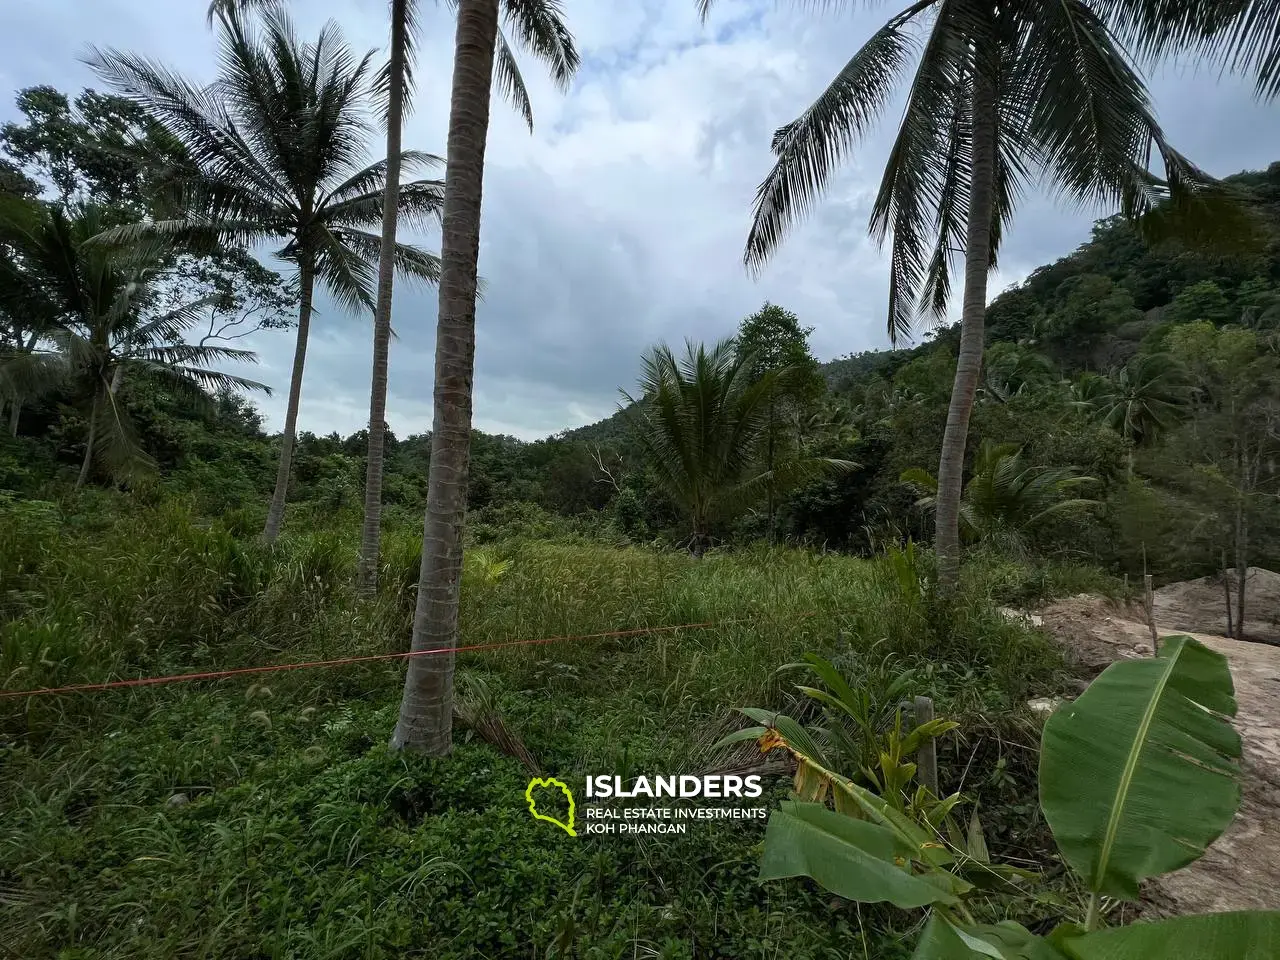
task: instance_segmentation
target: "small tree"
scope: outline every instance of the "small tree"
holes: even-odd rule
[[[767,301],[760,310],[741,322],[737,339],[737,349],[747,362],[748,378],[755,383],[770,373],[790,368],[789,376],[775,381],[766,398],[765,463],[767,470],[772,471],[777,460],[790,455],[802,445],[804,427],[816,402],[826,392],[826,384],[810,351],[808,339],[814,328],[801,326],[795,314]],[[776,537],[776,508],[777,490],[771,481],[767,486],[768,535],[771,541]]]
[[[1068,496],[1075,489],[1095,482],[1093,478],[1078,475],[1076,469],[1067,467],[1051,468],[1029,466],[1023,459],[1021,449],[1015,444],[999,444],[985,440],[976,453],[973,474],[964,487],[960,510],[961,531],[968,539],[1000,542],[1007,549],[1020,553],[1025,550],[1025,539],[1031,528],[1052,516],[1083,507],[1095,506],[1096,501]],[[902,472],[900,480],[922,496],[916,505],[931,510],[935,508],[938,480],[920,467]]]

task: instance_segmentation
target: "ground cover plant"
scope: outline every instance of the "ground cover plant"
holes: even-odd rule
[[[695,836],[586,838],[550,835],[525,810],[523,792],[529,773],[520,761],[467,729],[447,762],[391,753],[384,744],[395,717],[402,666],[389,662],[221,681],[3,701],[3,883],[6,945],[25,956],[374,956],[413,947],[445,956],[773,956],[836,956],[856,929],[890,957],[906,927],[885,911],[851,912],[812,890],[765,890],[755,880],[760,824],[711,824]],[[1061,663],[1049,644],[995,613],[992,599],[973,591],[947,638],[909,611],[919,583],[892,562],[773,549],[695,559],[679,552],[515,539],[474,552],[464,578],[462,623],[472,644],[713,620],[718,627],[521,647],[462,656],[463,695],[482,684],[494,709],[546,772],[579,778],[589,772],[710,769],[718,759],[710,745],[735,723],[727,705],[743,701],[786,706],[788,683],[774,668],[814,648],[884,684],[913,669],[913,687],[960,717],[1012,712],[1030,693],[1055,688]],[[403,650],[413,602],[398,564],[417,554],[414,536],[392,531],[378,600],[360,601],[350,576],[356,527],[288,534],[270,548],[170,501],[148,506],[106,493],[89,500],[4,503],[4,690]],[[995,757],[1001,750],[992,730],[953,748]],[[1015,794],[1033,781],[1009,747]],[[993,846],[1023,848],[993,823]],[[1008,799],[1007,785],[994,783],[980,789]],[[785,795],[786,777],[773,778],[771,796]]]

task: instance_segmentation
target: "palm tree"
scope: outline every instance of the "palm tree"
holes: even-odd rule
[[[1177,421],[1191,398],[1191,388],[1186,370],[1179,361],[1168,353],[1138,355],[1122,368],[1111,371],[1106,377],[1095,374],[1084,374],[1072,388],[1075,405],[1092,413],[1103,423],[1121,435],[1129,443],[1128,474],[1133,475],[1135,447],[1150,445]]]
[[[368,137],[374,129],[368,112],[376,90],[370,55],[355,57],[333,22],[325,25],[314,42],[300,43],[282,6],[265,5],[259,34],[237,10],[217,10],[221,69],[216,82],[201,88],[162,66],[139,57],[112,51],[94,51],[87,62],[105,79],[148,110],[183,142],[191,162],[169,172],[169,183],[185,212],[181,218],[148,222],[107,232],[114,239],[156,235],[195,242],[237,242],[247,245],[284,240],[275,255],[297,266],[300,294],[298,329],[276,484],[262,536],[274,542],[283,521],[316,282],[322,284],[345,310],[374,309],[375,267],[381,248],[381,237],[362,228],[383,222],[384,196],[390,177],[386,160],[362,167]],[[409,223],[424,223],[440,215],[443,186],[438,180],[418,180],[399,186],[397,213]],[[411,245],[395,244],[395,264],[403,273],[430,282],[439,280],[439,259]],[[398,156],[404,167],[414,169],[439,164],[439,157],[406,151]]]
[[[1149,354],[1137,356],[1124,367],[1112,372],[1108,379],[1110,390],[1099,410],[1101,420],[1134,445],[1149,445],[1175,422],[1190,398],[1190,386],[1185,368],[1170,354]]]
[[[733,339],[726,339],[708,351],[704,345],[687,343],[686,356],[678,360],[667,345],[658,345],[642,360],[641,396],[639,400],[622,391],[628,405],[619,408],[632,427],[638,446],[662,489],[685,514],[691,531],[688,546],[692,555],[701,557],[711,542],[712,522],[733,508],[806,479],[855,468],[849,461],[801,456],[771,463],[768,451],[771,398],[805,374],[801,368],[790,366],[755,374],[752,355],[738,352]]]
[[[417,33],[417,0],[390,0],[390,38],[388,62],[378,81],[385,91],[386,159],[386,198],[383,204],[374,317],[373,357],[363,525],[357,578],[359,591],[366,596],[376,595],[381,547],[382,482],[386,431],[385,415],[393,298],[394,268],[398,221],[403,121],[412,87],[413,46]],[[532,131],[532,111],[526,87],[510,47],[499,29],[496,41],[494,79],[501,92],[520,110]],[[221,11],[267,10],[280,0],[213,0],[208,11],[211,23]]]
[[[1055,374],[1051,361],[1044,355],[1021,345],[1007,342],[999,342],[987,349],[986,367],[982,389],[986,396],[998,402],[1003,403],[1014,397],[1053,381]]]
[[[456,644],[472,410],[478,254],[483,172],[500,13],[523,47],[548,64],[554,81],[566,87],[580,62],[564,20],[560,0],[458,0],[443,217],[434,389],[434,414],[422,560],[410,652],[451,651]],[[444,652],[410,658],[399,717],[390,745],[442,756],[451,750],[454,653]]]
[[[922,313],[942,318],[950,301],[952,255],[963,249],[964,269],[959,357],[939,462],[936,537],[940,586],[948,590],[957,579],[962,475],[967,432],[981,367],[988,277],[1019,193],[1039,178],[1074,200],[1117,204],[1131,217],[1145,213],[1168,194],[1206,183],[1208,179],[1169,146],[1153,116],[1146,89],[1096,12],[1083,0],[1017,0],[997,6],[952,0],[915,0],[874,33],[806,112],[774,134],[775,166],[758,189],[744,260],[754,270],[762,266],[795,220],[809,210],[838,165],[866,133],[914,62],[906,107],[872,212],[870,231],[881,242],[892,235],[888,326],[892,340],[909,333]],[[1161,155],[1167,181],[1161,182],[1145,168],[1153,146]],[[704,17],[713,0],[696,0]],[[928,29],[923,45],[915,42],[922,27]]]
[[[1063,497],[1075,488],[1094,483],[1094,478],[1079,476],[1074,468],[1028,467],[1017,444],[997,444],[985,439],[980,446],[975,457],[973,474],[964,489],[959,514],[963,534],[970,540],[1000,540],[1005,548],[1022,553],[1027,532],[1038,523],[1054,515],[1097,504],[1094,500]],[[902,473],[900,480],[921,495],[916,506],[936,510],[938,479],[921,468],[912,468]]]
[[[27,398],[63,387],[85,410],[88,427],[85,452],[76,487],[84,485],[96,459],[104,461],[114,478],[125,479],[153,465],[139,447],[129,414],[117,397],[125,377],[149,376],[167,389],[208,406],[213,402],[206,390],[267,389],[263,384],[210,369],[210,365],[231,361],[256,362],[255,355],[247,351],[184,343],[183,336],[202,321],[215,298],[205,298],[159,314],[152,312],[153,283],[171,264],[171,250],[153,241],[129,249],[92,241],[101,235],[109,221],[102,207],[88,205],[71,212],[35,203],[0,201],[0,242],[12,253],[4,271],[4,299],[39,306],[45,315],[41,340],[52,344],[53,350],[35,348],[9,357],[0,368],[0,384]]]
[[[358,576],[358,587],[366,597],[376,594],[381,544],[382,479],[386,429],[385,416],[392,303],[394,250],[396,243],[401,140],[404,113],[411,89],[413,41],[416,34],[416,0],[391,0],[390,20],[391,32],[389,59],[385,74],[386,95],[387,178],[378,272],[377,299],[375,314],[373,364],[364,509]],[[511,49],[498,30],[494,67],[496,84],[524,116],[532,132],[532,112],[528,94]]]

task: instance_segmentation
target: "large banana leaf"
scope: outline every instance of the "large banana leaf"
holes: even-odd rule
[[[1064,941],[1065,950],[1076,960],[1275,960],[1280,957],[1280,912],[1247,911],[1190,916],[1099,931]]]
[[[909,873],[909,864],[916,851],[887,827],[833,812],[821,804],[785,801],[772,813],[767,827],[759,879],[763,881],[808,875],[829,891],[847,899],[865,903],[888,902],[904,909],[941,902],[953,902],[956,898],[938,883]]]
[[[1006,921],[992,925],[960,925],[953,923],[936,911],[930,917],[912,955],[912,960],[1020,960],[1066,960],[1063,954],[1045,939],[1038,937],[1016,922]]]
[[[1173,871],[1197,859],[1231,822],[1239,803],[1238,765],[1241,741],[1226,718],[1236,713],[1232,682],[1225,658],[1185,635],[1164,638],[1158,657],[1113,663],[1077,700],[1051,715],[1043,732],[1039,779],[1042,809],[1064,857],[1093,893],[1136,900],[1140,880]]]

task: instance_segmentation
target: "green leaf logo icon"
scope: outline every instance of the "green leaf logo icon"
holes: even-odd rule
[[[528,803],[530,812],[535,819],[549,822],[563,829],[571,836],[576,836],[574,825],[575,802],[572,793],[566,784],[554,778],[534,778],[529,783],[525,792],[525,798]],[[568,802],[568,810],[567,823],[562,821],[555,817],[546,815],[538,811],[534,793],[535,787],[546,789],[557,788],[562,791]]]

